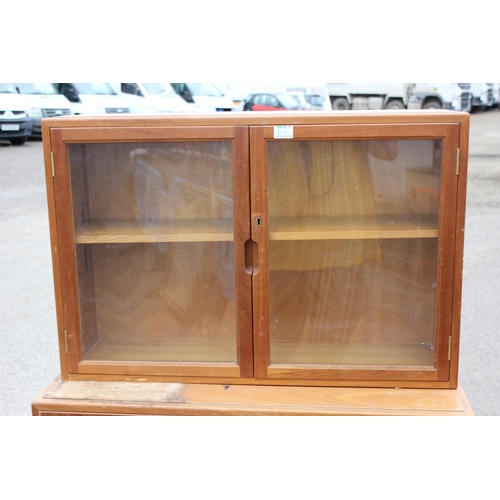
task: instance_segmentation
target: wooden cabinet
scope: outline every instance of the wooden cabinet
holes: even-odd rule
[[[237,385],[205,384],[189,384],[156,382],[72,381],[63,381],[58,377],[32,402],[32,414],[36,416],[139,415],[185,416],[189,415],[274,416],[296,415],[357,416],[367,415],[394,416],[473,416],[473,412],[460,385],[456,390],[409,388],[411,389],[348,387],[270,386],[241,384]]]
[[[249,113],[202,116],[87,118],[75,117],[43,120],[43,131],[61,360],[62,380],[143,381],[220,384],[457,388],[460,306],[469,114],[451,112],[378,112],[374,113]]]

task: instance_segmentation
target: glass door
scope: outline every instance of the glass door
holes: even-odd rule
[[[447,341],[450,329],[454,221],[453,217],[456,200],[456,178],[454,164],[459,140],[453,125],[407,125],[386,129],[371,124],[357,127],[337,126],[290,126],[284,138],[282,127],[257,127],[251,130],[252,152],[252,237],[259,247],[259,270],[254,277],[254,323],[256,330],[256,375],[263,378],[375,380],[443,380],[448,376]],[[444,220],[444,208],[452,214],[450,219]]]
[[[148,128],[123,131],[119,128],[80,130],[77,142],[73,130],[53,131],[53,140],[60,138],[64,145],[55,161],[67,167],[56,171],[57,216],[63,219],[64,233],[59,236],[62,250],[61,261],[71,270],[64,283],[64,293],[70,295],[70,305],[65,315],[69,335],[71,371],[82,373],[100,373],[203,376],[253,376],[252,358],[250,276],[244,268],[244,245],[249,238],[248,157],[240,152],[247,150],[248,134],[247,128],[220,127],[216,129],[204,128]],[[76,285],[69,278],[73,272],[77,279]]]

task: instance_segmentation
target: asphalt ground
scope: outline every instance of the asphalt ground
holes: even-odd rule
[[[0,142],[0,415],[31,416],[31,402],[59,373],[59,362],[46,195],[41,140],[31,140],[21,147]],[[472,113],[471,121],[465,241],[459,380],[476,415],[500,415],[500,294],[497,287],[500,282],[500,110]]]

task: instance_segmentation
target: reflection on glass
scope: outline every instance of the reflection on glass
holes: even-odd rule
[[[234,277],[231,144],[224,142],[199,142],[191,143],[69,144],[69,156],[78,277],[78,288],[82,338],[83,358],[89,360],[136,361],[234,362],[236,358],[236,322]]]
[[[270,334],[272,363],[310,364],[407,365],[434,365],[434,325],[441,142],[429,140],[407,141],[275,141],[268,144],[270,271]]]

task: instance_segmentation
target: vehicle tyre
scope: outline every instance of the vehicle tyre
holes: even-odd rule
[[[405,109],[405,107],[402,101],[398,99],[394,99],[389,101],[386,107],[386,109],[393,110],[400,110]]]
[[[432,100],[428,100],[422,107],[422,109],[442,109],[442,105],[440,101],[437,99],[430,99]]]
[[[23,145],[27,141],[27,137],[25,135],[24,137],[14,138],[10,139],[12,145]]]
[[[335,110],[350,110],[350,106],[348,100],[345,98],[337,98],[332,101],[332,109]]]

